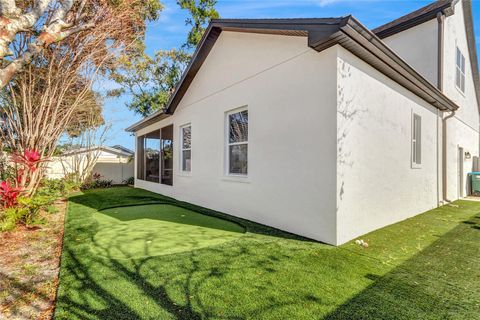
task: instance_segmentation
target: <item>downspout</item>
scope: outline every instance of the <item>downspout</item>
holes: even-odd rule
[[[451,111],[451,113],[447,116],[442,118],[442,198],[443,202],[449,202],[447,188],[448,185],[447,176],[447,120],[451,118],[455,115],[455,111]],[[443,92],[444,64],[444,27],[445,13],[440,11],[437,15],[438,25],[438,72],[437,85],[439,90]],[[437,185],[438,187],[438,163],[439,159],[438,154],[438,142],[437,145]],[[438,120],[437,122],[437,131],[438,129]],[[437,194],[439,193],[437,186]],[[437,138],[438,136],[438,130],[437,132]]]
[[[452,202],[448,198],[447,185],[448,187],[447,178],[447,120],[455,115],[455,111],[451,111],[451,113],[447,116],[443,118],[442,125],[442,179],[443,201],[446,202]]]
[[[438,58],[437,63],[438,61],[437,70],[438,68],[437,79],[437,86],[439,90],[443,92],[443,80],[444,68],[443,64],[444,56],[444,25],[445,15],[442,11],[437,14],[438,26]]]

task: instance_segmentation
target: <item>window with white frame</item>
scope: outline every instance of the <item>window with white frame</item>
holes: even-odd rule
[[[421,164],[421,159],[422,155],[421,149],[422,151],[421,145],[422,147],[421,134],[421,118],[418,114],[413,114],[412,127],[412,166],[415,167],[419,167]]]
[[[192,150],[191,151],[192,146],[191,125],[186,125],[181,127],[181,156],[180,154],[181,162],[181,170],[184,172],[191,172]]]
[[[466,79],[465,70],[465,58],[464,56],[458,47],[456,49],[456,78],[455,82],[457,87],[461,92],[465,92],[465,77]]]
[[[227,157],[227,174],[232,175],[246,176],[248,173],[248,110],[244,108],[227,113],[226,117],[227,125],[227,151],[226,149]]]

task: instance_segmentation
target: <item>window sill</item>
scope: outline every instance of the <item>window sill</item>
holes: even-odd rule
[[[244,176],[226,175],[228,176],[224,176],[221,180],[229,182],[246,183],[248,184],[251,183],[251,182],[248,176]]]
[[[177,176],[182,177],[190,177],[192,176],[191,172],[179,172],[177,175]]]

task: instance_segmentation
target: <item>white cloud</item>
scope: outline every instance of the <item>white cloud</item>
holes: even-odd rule
[[[322,7],[326,6],[340,2],[345,1],[343,0],[320,0],[318,1],[320,6]]]

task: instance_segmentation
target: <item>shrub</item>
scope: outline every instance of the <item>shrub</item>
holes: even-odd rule
[[[79,188],[82,190],[87,190],[99,188],[109,188],[113,186],[113,180],[96,180],[90,179],[92,180],[88,180]]]
[[[74,176],[63,179],[50,180],[46,179],[42,180],[34,195],[26,189],[21,187],[29,183],[31,174],[37,170],[40,163],[47,160],[41,159],[40,152],[26,150],[21,154],[17,153],[12,156],[12,159],[19,168],[16,172],[16,176],[0,182],[0,208],[5,208],[0,213],[0,231],[11,230],[18,224],[29,225],[44,223],[39,214],[43,210],[50,213],[57,211],[52,205],[57,199],[66,195],[72,191],[79,188],[77,181]]]
[[[80,189],[80,184],[73,179],[69,179],[65,178],[66,179],[44,179],[41,183],[40,188],[37,192],[37,194],[42,195],[46,195],[51,196],[57,198],[63,197],[67,195],[73,191]]]
[[[97,186],[97,188],[109,188],[113,186],[113,180],[108,180],[102,179],[104,180],[98,180],[96,184]]]
[[[36,180],[40,175],[33,174],[38,170],[39,166],[42,162],[49,161],[46,158],[42,159],[41,154],[35,150],[25,150],[22,152],[16,152],[11,155],[11,160],[14,164],[15,169],[8,165],[7,161],[3,152],[0,156],[0,174],[1,188],[0,204],[4,207],[10,207],[15,204],[15,200],[19,193],[31,196],[36,190],[37,186],[36,181],[32,181],[32,179]]]
[[[129,185],[133,185],[134,183],[134,177],[131,177],[123,181],[123,183]]]
[[[21,189],[15,186],[13,182],[10,179],[6,181],[2,181],[0,184],[0,203],[3,207],[8,208],[10,208],[16,205],[18,196],[20,195]]]
[[[42,196],[35,196],[30,198],[26,197],[18,197],[18,204],[14,207],[7,208],[3,213],[0,220],[0,228],[2,231],[6,231],[14,229],[17,224],[28,226],[44,223],[44,220],[40,217],[40,213],[42,209],[44,210],[52,203],[52,199],[50,197]]]
[[[100,173],[94,173],[91,178],[88,179],[81,185],[80,189],[83,190],[87,190],[99,188],[109,188],[113,186],[113,180],[109,180],[103,179],[102,181]]]

